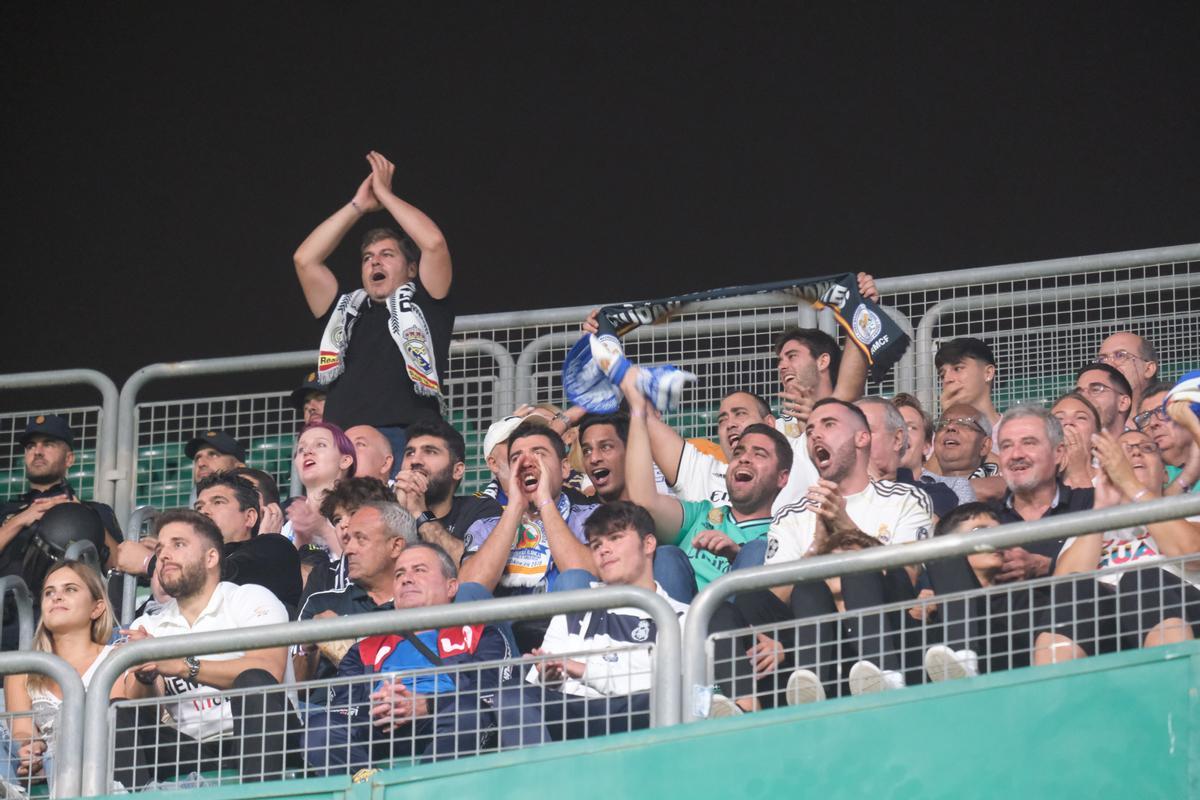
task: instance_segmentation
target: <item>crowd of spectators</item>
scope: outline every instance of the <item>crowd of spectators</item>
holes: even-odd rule
[[[0,571],[28,582],[40,613],[34,647],[61,656],[87,680],[120,641],[612,585],[638,586],[661,595],[683,620],[694,594],[728,571],[919,540],[1194,491],[1200,474],[1200,422],[1187,402],[1163,403],[1168,390],[1153,343],[1131,331],[1113,333],[1075,374],[1076,386],[1051,405],[994,406],[999,369],[987,342],[969,337],[945,341],[936,352],[938,408],[925,408],[913,395],[865,396],[865,355],[818,330],[788,329],[775,343],[779,395],[769,400],[741,387],[719,401],[714,442],[688,440],[667,423],[638,388],[638,366],[624,374],[622,410],[611,414],[526,405],[489,424],[479,465],[469,463],[464,437],[441,414],[453,313],[450,251],[435,222],[391,191],[392,164],[372,152],[369,173],[349,203],[320,224],[295,252],[295,266],[309,309],[324,325],[319,366],[291,396],[303,423],[294,451],[295,496],[283,499],[271,475],[246,466],[246,445],[224,430],[197,431],[185,444],[195,480],[193,508],[164,510],[141,541],[126,541],[110,508],[78,501],[65,476],[73,462],[74,434],[60,416],[36,416],[21,435],[29,490],[0,511]],[[163,706],[123,712],[131,732],[113,773],[127,785],[175,779],[181,763],[217,769],[234,762],[243,776],[346,773],[403,758],[438,758],[478,750],[488,730],[499,748],[647,726],[654,622],[637,609],[610,609],[543,619],[418,631],[158,661],[133,668],[112,688],[112,699],[163,698]],[[914,679],[913,655],[902,644],[912,623],[936,614],[944,637],[914,656],[930,680],[941,680],[1193,638],[1200,629],[1200,575],[1184,564],[1094,576],[1095,570],[1200,553],[1200,521],[1170,521],[875,572],[740,593],[713,616],[718,662],[712,716],[739,714],[767,707],[902,687]],[[16,713],[0,772],[17,781],[49,774],[58,694],[54,684],[32,674],[5,680],[6,709]],[[398,227],[369,229],[361,246],[361,288],[342,289],[325,261],[362,216],[383,209]],[[850,624],[857,647],[831,652],[830,616],[902,601],[922,604],[909,615],[858,614]],[[149,591],[128,630],[114,625],[120,596],[101,576],[134,575]],[[55,529],[87,530],[100,566],[66,559]],[[930,598],[1072,574],[1079,576],[1024,592],[978,592],[970,599],[931,604]],[[473,466],[490,470],[491,482],[475,495],[461,491],[464,474]],[[522,655],[539,657],[528,671],[467,667]],[[280,688],[316,679],[332,679],[291,697]],[[12,613],[5,615],[4,648],[17,647]],[[862,296],[879,300],[871,276],[859,275]]]

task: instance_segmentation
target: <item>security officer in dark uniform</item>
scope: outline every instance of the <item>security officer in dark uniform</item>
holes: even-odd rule
[[[0,576],[19,575],[29,582],[40,583],[39,577],[25,574],[28,552],[35,548],[39,525],[48,511],[61,504],[81,502],[96,513],[104,529],[104,547],[99,548],[106,567],[114,566],[117,546],[123,537],[120,527],[111,508],[103,503],[79,500],[65,478],[75,459],[75,438],[65,418],[55,415],[32,417],[18,441],[24,451],[24,462],[29,491],[0,505]],[[38,587],[30,585],[31,590],[37,593]]]

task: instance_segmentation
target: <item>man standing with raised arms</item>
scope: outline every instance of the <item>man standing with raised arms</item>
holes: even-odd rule
[[[305,298],[314,317],[327,319],[318,362],[318,381],[329,388],[323,418],[345,428],[366,424],[377,428],[391,442],[393,453],[403,453],[407,426],[418,419],[440,416],[439,401],[443,393],[454,314],[449,299],[453,271],[450,255],[441,230],[426,214],[393,194],[391,187],[394,165],[375,150],[367,155],[372,173],[361,183],[352,200],[319,225],[295,251],[294,263]],[[367,231],[361,249],[362,290],[339,294],[338,280],[324,262],[363,215],[386,208],[401,229],[378,228]]]

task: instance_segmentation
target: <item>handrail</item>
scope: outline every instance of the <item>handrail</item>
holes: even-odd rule
[[[540,618],[557,614],[629,606],[651,613],[658,630],[652,679],[652,725],[669,725],[679,723],[681,694],[680,671],[681,636],[677,616],[665,599],[647,590],[629,586],[606,586],[591,589],[399,610],[222,631],[138,640],[116,649],[101,663],[92,679],[85,706],[84,746],[88,757],[84,765],[82,790],[85,797],[106,793],[108,751],[110,746],[107,719],[108,700],[112,685],[129,667],[155,660],[193,655],[207,655],[371,635],[406,630],[420,630],[467,624]]]
[[[31,592],[27,585],[21,577],[16,575],[0,576],[0,626],[3,626],[5,600],[10,591],[14,596],[18,618],[18,647],[22,650],[29,650],[32,644],[34,625],[33,601]]]
[[[810,557],[792,562],[730,572],[713,581],[696,596],[689,607],[684,630],[683,687],[689,701],[684,703],[683,716],[687,723],[699,718],[698,706],[708,687],[705,646],[710,618],[724,600],[734,594],[801,582],[880,570],[957,556],[988,552],[1038,541],[1070,537],[1200,514],[1200,493],[1050,517],[1040,520],[1002,525],[982,531],[944,535],[909,544],[880,547],[854,552]]]
[[[119,394],[115,385],[109,377],[98,371],[90,369],[66,369],[61,370],[19,373],[0,376],[0,390],[11,390],[70,385],[89,385],[98,390],[101,396],[101,417],[97,430],[97,460],[95,476],[95,500],[112,505],[114,500],[117,460],[117,437]]]
[[[26,674],[32,672],[47,676],[58,685],[62,693],[62,702],[55,730],[55,797],[74,797],[80,795],[83,755],[83,711],[85,700],[85,690],[81,679],[73,667],[59,657],[45,652],[24,650],[17,652],[0,653],[0,675]]]
[[[120,621],[122,626],[126,626],[132,621],[135,610],[138,576],[126,573],[123,577],[122,590],[122,599]],[[137,542],[141,540],[141,529],[147,517],[153,518],[159,513],[158,509],[150,505],[144,505],[138,507],[130,514],[125,533],[126,541]]]

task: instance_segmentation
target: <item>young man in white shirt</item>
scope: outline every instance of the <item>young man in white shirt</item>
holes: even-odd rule
[[[853,404],[829,397],[814,404],[806,427],[807,451],[821,478],[799,500],[777,511],[768,533],[766,564],[785,563],[813,555],[835,533],[862,533],[885,545],[909,543],[928,537],[933,526],[929,497],[914,487],[887,481],[873,481],[869,475],[871,431],[864,413]],[[788,679],[787,702],[808,702],[825,697],[824,682],[841,682],[840,666],[828,651],[834,635],[824,626],[791,626],[779,632],[776,640],[762,633],[735,649],[749,658],[733,659],[732,649],[717,659],[728,665],[736,682],[737,705],[724,696],[714,699],[714,715],[727,715],[773,703],[778,690],[774,684],[785,666],[799,667]],[[819,580],[741,594],[715,614],[710,630],[731,630],[752,625],[780,623],[838,611],[828,586]],[[904,685],[894,658],[898,648],[878,615],[866,614],[859,621],[859,660],[850,670],[850,688],[856,694]],[[846,610],[865,609],[898,598],[890,595],[889,578],[880,572],[844,576],[840,582]],[[733,648],[733,640],[722,639],[718,647]],[[874,661],[884,661],[883,670]]]
[[[506,689],[501,696],[501,739],[504,747],[538,743],[551,739],[582,738],[648,727],[652,667],[651,650],[638,645],[655,643],[657,636],[656,624],[647,613],[634,607],[558,615],[552,619],[540,648],[533,649],[531,655],[568,654],[590,651],[587,655],[539,662],[525,676],[529,686]],[[654,579],[653,568],[656,542],[654,521],[645,509],[628,501],[615,501],[596,508],[583,526],[599,580],[591,586],[618,585],[637,586],[654,592],[667,601],[682,622],[687,606],[671,598]]]
[[[287,711],[284,692],[266,690],[293,680],[285,646],[259,650],[208,655],[199,654],[143,664],[126,674],[125,687],[128,698],[162,697],[173,722],[159,724],[160,707],[146,706],[139,727],[139,750],[158,780],[175,778],[178,773],[228,767],[238,769],[245,781],[282,776]],[[219,528],[207,517],[195,511],[181,509],[164,512],[157,520],[157,575],[170,599],[158,613],[135,619],[129,635],[131,640],[285,623],[289,621],[285,606],[267,589],[254,583],[241,586],[220,580],[224,541]],[[264,691],[224,698],[220,690],[259,688]]]

